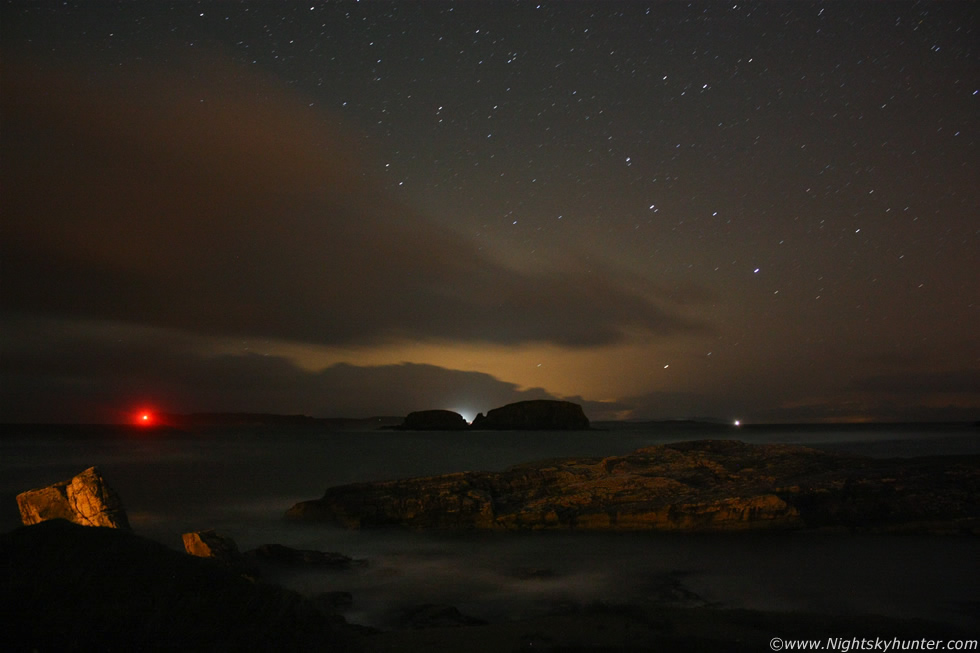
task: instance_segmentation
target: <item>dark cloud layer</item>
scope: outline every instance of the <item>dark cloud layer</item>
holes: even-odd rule
[[[283,357],[254,354],[232,355],[207,355],[194,350],[193,339],[110,325],[70,325],[60,321],[10,320],[3,330],[4,344],[0,352],[4,362],[0,378],[0,413],[22,421],[111,423],[125,421],[143,405],[167,412],[232,411],[360,417],[377,415],[382,407],[387,415],[403,415],[416,409],[441,408],[473,413],[516,401],[554,397],[540,388],[522,389],[484,373],[447,369],[431,365],[405,363],[368,367],[337,364],[320,371],[305,370]]]
[[[505,267],[467,240],[391,200],[365,172],[354,145],[331,119],[286,87],[248,73],[215,55],[164,67],[137,64],[109,75],[83,67],[60,69],[8,60],[3,70],[4,306],[7,310],[179,328],[198,333],[252,335],[319,343],[367,343],[404,339],[517,343],[534,341],[583,346],[618,341],[626,328],[668,335],[704,327],[678,310],[686,298],[670,296],[652,285],[618,278],[616,272],[580,269],[573,260],[530,272]]]
[[[905,373],[875,374],[858,380],[854,385],[857,389],[901,395],[928,393],[933,394],[980,394],[980,369],[963,369],[926,373],[921,372]]]

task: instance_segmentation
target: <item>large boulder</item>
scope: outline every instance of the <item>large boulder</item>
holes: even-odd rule
[[[714,532],[798,528],[917,532],[980,532],[980,458],[964,456],[953,460],[930,458],[890,460],[841,455],[792,445],[753,445],[735,441],[707,440],[649,447],[626,455],[603,458],[570,458],[520,465],[501,472],[468,472],[329,488],[321,499],[299,503],[287,512],[288,519],[330,522],[352,528],[400,526],[416,529],[652,531]]]
[[[463,430],[468,428],[468,424],[462,416],[454,411],[444,410],[425,410],[413,412],[407,415],[403,423],[399,428],[403,430]]]
[[[115,528],[130,528],[128,518],[118,495],[107,483],[97,468],[91,467],[72,478],[46,487],[23,492],[16,497],[22,521],[25,525],[30,525],[51,519],[64,519],[83,526],[97,526]]]
[[[487,415],[479,414],[473,421],[472,428],[487,430],[588,430],[591,426],[580,405],[571,402],[552,400],[530,400],[511,404],[488,411]]]

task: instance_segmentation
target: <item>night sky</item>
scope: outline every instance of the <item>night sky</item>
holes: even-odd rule
[[[762,422],[980,419],[980,156],[980,5],[975,3],[362,2],[3,3],[0,18],[0,179],[1,421],[118,422],[143,406],[166,412],[253,411],[358,417],[446,407],[467,417],[514,400],[552,397],[581,402],[592,420],[708,417]]]

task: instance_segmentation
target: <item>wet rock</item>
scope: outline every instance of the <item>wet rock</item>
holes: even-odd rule
[[[472,428],[484,430],[588,430],[590,426],[589,421],[580,405],[571,402],[550,400],[530,400],[511,404],[488,411],[487,415],[479,414],[473,421]]]
[[[488,482],[490,475],[461,473],[421,479],[407,487],[402,481],[356,484],[331,488],[323,499],[296,504],[286,514],[287,519],[302,521],[332,521],[353,529],[401,524],[415,528],[440,528],[453,529],[492,528],[494,520],[493,500]]]
[[[128,518],[118,495],[107,483],[96,467],[90,467],[71,479],[42,488],[26,491],[16,496],[22,522],[27,526],[51,519],[64,519],[83,526],[96,526],[114,528],[130,528]]]
[[[791,445],[751,445],[731,440],[704,440],[644,448],[627,455],[604,458],[569,458],[516,466],[502,472],[469,472],[329,488],[321,499],[298,504],[286,513],[289,519],[338,523],[351,528],[401,526],[416,529],[448,529],[638,531],[642,530],[708,532],[798,528],[917,532],[978,532],[980,526],[980,458],[875,459],[837,454]]]
[[[241,566],[244,560],[236,544],[232,538],[218,534],[213,529],[184,533],[182,538],[186,553],[194,556],[211,559],[222,564],[230,566]]]

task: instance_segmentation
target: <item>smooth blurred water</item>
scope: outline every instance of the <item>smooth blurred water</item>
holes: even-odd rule
[[[499,470],[518,463],[560,456],[603,456],[623,454],[641,447],[684,439],[732,437],[751,442],[787,442],[877,456],[942,455],[980,452],[975,429],[780,430],[671,428],[662,426],[575,433],[527,432],[317,432],[307,429],[211,429],[206,431],[116,430],[100,433],[8,431],[0,443],[0,514],[4,531],[17,526],[16,493],[68,478],[95,464],[122,497],[135,532],[180,549],[180,533],[210,527],[235,539],[243,550],[268,542],[342,553],[367,560],[369,565],[342,572],[285,572],[276,580],[303,592],[350,591],[356,599],[348,620],[387,627],[401,606],[445,602],[485,619],[511,618],[596,602],[665,601],[681,604],[915,617],[977,625],[980,544],[972,537],[866,536],[795,534],[678,535],[662,534],[489,534],[454,536],[388,531],[349,531],[327,526],[294,524],[281,520],[285,510],[298,501],[317,498],[331,485],[469,470]]]

